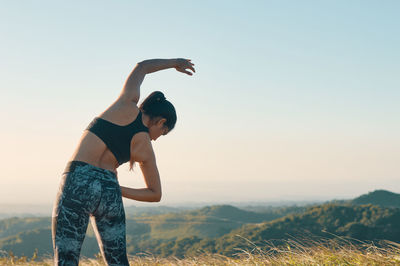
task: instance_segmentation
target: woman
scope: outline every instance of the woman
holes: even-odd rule
[[[54,251],[54,261],[56,265],[78,265],[81,246],[84,239],[90,217],[102,255],[108,265],[129,265],[126,252],[125,225],[125,215],[122,201],[122,197],[140,201],[157,202],[161,200],[161,185],[151,141],[169,133],[174,127],[176,122],[176,114],[175,109],[171,103],[165,99],[163,93],[156,91],[149,95],[138,108],[137,104],[140,96],[140,86],[146,74],[169,68],[173,68],[185,74],[192,75],[195,70],[190,59],[183,59],[156,59],[148,60],[138,63],[128,78],[120,95],[115,102],[91,122],[84,132],[77,148],[67,165],[62,177],[60,186],[54,206],[52,217],[52,236]],[[138,162],[145,180],[146,188],[137,189],[119,186],[116,169],[122,164],[129,161],[132,170],[134,162]]]

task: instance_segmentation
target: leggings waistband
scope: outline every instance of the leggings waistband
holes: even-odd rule
[[[64,174],[71,172],[74,172],[77,167],[82,167],[86,166],[91,170],[98,172],[102,174],[110,176],[110,175],[117,180],[116,174],[113,171],[98,167],[93,165],[86,162],[80,161],[69,161],[66,166],[63,173]]]

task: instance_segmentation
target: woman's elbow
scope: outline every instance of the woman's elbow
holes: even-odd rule
[[[160,202],[162,197],[162,193],[160,191],[159,193],[155,193],[154,198],[153,196],[152,202]]]
[[[135,67],[136,72],[137,71],[141,71],[145,73],[147,72],[148,62],[147,60],[143,60],[145,61],[138,62]]]
[[[162,192],[158,193],[154,196],[154,202],[160,202],[161,200],[161,195],[162,197],[161,193]]]

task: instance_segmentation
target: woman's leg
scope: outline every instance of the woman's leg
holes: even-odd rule
[[[52,236],[54,252],[54,261],[55,265],[78,265],[81,248],[86,232],[88,224],[90,210],[92,205],[96,203],[96,198],[100,199],[100,190],[98,182],[94,182],[83,173],[77,171],[63,175],[62,179],[53,210],[52,219]]]
[[[100,250],[105,260],[108,265],[129,265],[126,252],[126,237],[125,214],[122,199],[121,191],[118,183],[115,178],[115,181],[102,181],[102,191],[101,200],[99,205],[91,218],[91,222],[98,241]]]

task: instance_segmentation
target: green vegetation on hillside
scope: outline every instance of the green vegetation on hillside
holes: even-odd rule
[[[165,242],[170,241],[194,237],[198,239],[205,238],[213,238],[221,236],[235,229],[239,228],[244,224],[267,221],[284,216],[288,211],[300,212],[301,207],[296,207],[289,209],[285,208],[284,210],[276,209],[271,210],[264,213],[260,213],[245,211],[229,205],[222,205],[220,206],[205,207],[197,210],[182,211],[178,213],[172,213],[147,216],[141,215],[135,218],[127,218],[126,222],[127,240],[127,249],[130,254],[134,254],[148,251],[149,247],[158,246]],[[19,256],[30,256],[35,251],[35,247],[38,247],[38,256],[41,257],[52,253],[51,238],[51,218],[47,217],[43,218],[13,218],[5,219],[0,221],[0,250],[12,251]],[[98,246],[91,226],[89,226],[82,249],[81,255],[85,256],[92,257],[99,252]],[[156,213],[165,211],[165,208],[157,209]],[[36,241],[43,244],[36,245],[31,241]]]
[[[281,244],[283,240],[290,238],[301,238],[305,237],[314,239],[329,238],[340,236],[352,238],[360,240],[389,240],[400,243],[400,209],[383,208],[371,205],[356,206],[344,205],[325,204],[320,206],[313,207],[302,214],[288,215],[273,221],[257,224],[246,225],[223,236],[215,239],[208,239],[190,238],[180,239],[168,242],[161,245],[151,247],[152,252],[164,256],[195,255],[203,251],[211,252],[231,256],[235,254],[238,249],[243,249],[248,248],[249,241],[254,244],[262,246],[268,241],[277,245]]]
[[[3,238],[17,234],[21,232],[30,230],[35,229],[41,229],[50,228],[51,219],[47,217],[33,218],[21,218],[13,217],[15,218],[11,218],[0,220],[0,239]]]
[[[400,194],[399,194],[384,190],[375,190],[375,191],[362,195],[361,196],[356,198],[351,201],[352,204],[370,204],[377,205],[383,207],[391,207],[400,208]]]
[[[241,249],[249,247],[249,243],[253,243],[259,246],[264,246],[266,242],[279,246],[286,240],[291,238],[328,239],[335,236],[365,240],[388,240],[400,243],[400,208],[387,208],[371,205],[353,205],[349,202],[345,204],[332,203],[309,207],[297,207],[269,208],[264,212],[253,212],[226,205],[213,206],[178,212],[146,216],[142,211],[140,216],[126,219],[127,235],[127,250],[129,254],[153,254],[164,257],[171,256],[181,257],[189,255],[196,256],[202,252],[223,254],[227,256],[231,256]],[[38,249],[37,255],[40,257],[52,255],[51,232],[51,218],[12,218],[0,220],[0,249],[6,252],[13,251],[16,256],[31,256]],[[392,203],[396,202],[398,194],[377,191],[355,199],[353,203],[366,202],[385,202],[385,195],[390,197]],[[92,257],[99,252],[92,228],[89,226],[82,250],[82,256]],[[166,210],[162,208],[154,212],[158,213]]]

